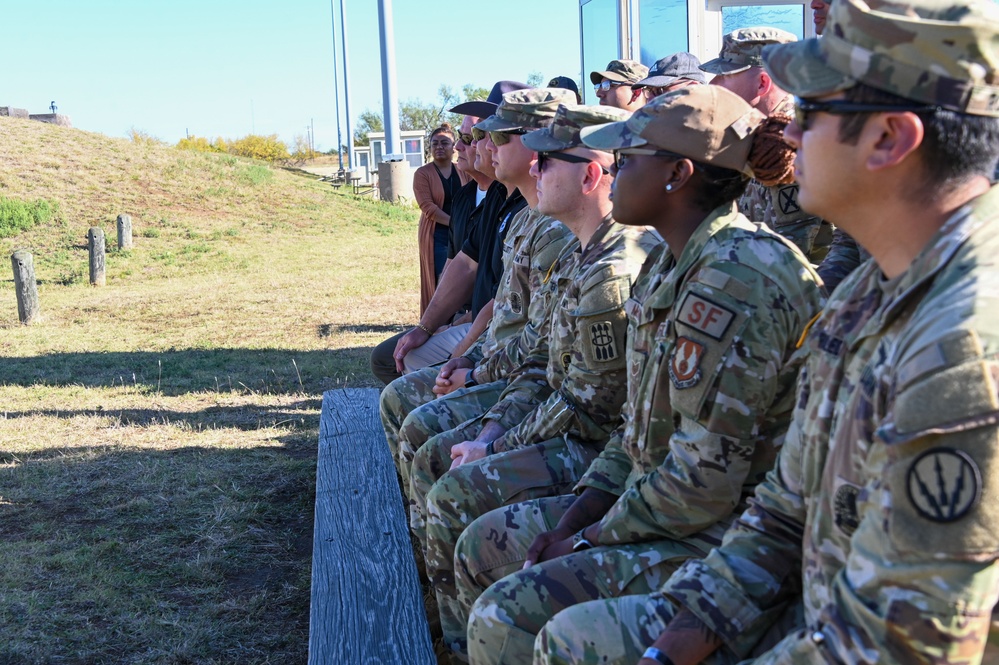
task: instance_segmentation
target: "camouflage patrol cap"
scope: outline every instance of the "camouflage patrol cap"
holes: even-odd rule
[[[572,106],[560,105],[557,110],[555,117],[550,126],[525,135],[522,142],[528,148],[537,152],[556,152],[578,147],[584,147],[580,138],[580,132],[582,128],[626,120],[632,114],[628,111],[614,107],[602,106]]]
[[[767,48],[764,55],[766,69],[777,85],[801,97],[816,97],[848,89],[858,82],[924,104],[930,104],[966,114],[999,117],[999,89],[996,85],[999,65],[999,7],[990,0],[907,0],[903,3],[880,0],[837,0],[831,5],[823,38]]]
[[[764,46],[775,44],[782,44],[797,41],[797,37],[792,33],[773,27],[751,27],[739,29],[724,35],[721,52],[718,57],[701,65],[701,70],[717,75],[727,75],[742,72],[754,66],[763,66],[762,53]]]
[[[559,104],[575,104],[575,95],[569,90],[557,88],[536,88],[505,93],[494,115],[479,122],[474,127],[483,131],[508,131],[520,129],[538,129],[547,125],[554,117]]]
[[[591,83],[595,85],[599,83],[604,79],[616,82],[625,83],[634,83],[648,75],[649,68],[638,61],[632,60],[611,60],[603,71],[591,71],[590,76]]]
[[[588,147],[601,150],[614,150],[643,146],[677,153],[697,162],[734,170],[752,176],[748,160],[753,130],[764,120],[764,116],[737,95],[721,87],[696,85],[679,89],[655,98],[626,121],[581,129],[582,142]]]

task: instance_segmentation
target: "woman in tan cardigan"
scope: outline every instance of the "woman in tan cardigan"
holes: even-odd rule
[[[447,122],[431,132],[430,143],[432,161],[416,170],[413,185],[415,198],[422,212],[419,222],[418,239],[420,266],[420,311],[422,315],[431,299],[447,259],[448,237],[452,199],[468,178],[453,165],[455,133]]]

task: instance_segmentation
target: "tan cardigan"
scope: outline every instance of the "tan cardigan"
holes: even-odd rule
[[[422,212],[419,222],[418,233],[418,240],[420,271],[420,315],[424,313],[432,297],[436,287],[434,268],[434,233],[439,215],[443,215],[442,207],[445,196],[444,189],[434,164],[431,162],[417,169],[414,174],[413,190],[415,198]],[[469,180],[463,171],[458,170],[460,182],[463,186]],[[457,165],[452,165],[452,169],[457,169]]]

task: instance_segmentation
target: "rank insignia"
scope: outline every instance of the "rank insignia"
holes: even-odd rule
[[[907,491],[910,501],[920,515],[933,522],[944,523],[962,519],[981,499],[981,473],[975,461],[964,452],[948,448],[934,448],[923,453],[913,462],[907,473]]]
[[[705,349],[703,345],[683,336],[677,338],[676,344],[670,357],[669,370],[670,377],[676,388],[681,389],[689,388],[697,384],[701,378],[700,365]]]
[[[521,293],[516,291],[512,291],[510,295],[510,307],[512,312],[516,314],[520,314],[523,309],[523,299]]]
[[[610,361],[618,358],[618,350],[616,344],[616,339],[612,323],[608,320],[591,324],[589,328],[590,334],[590,341],[593,353],[593,357],[598,361]]]

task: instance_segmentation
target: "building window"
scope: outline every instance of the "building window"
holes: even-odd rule
[[[758,26],[766,26],[779,28],[796,35],[799,40],[804,38],[805,34],[804,15],[804,5],[799,4],[791,5],[725,5],[721,6],[722,16],[722,33],[727,34],[737,29]]]
[[[688,11],[687,0],[639,0],[639,23],[640,61],[650,67],[658,60],[680,51],[688,51]]]
[[[582,46],[581,52],[583,86],[581,92],[585,103],[592,104],[598,103],[589,78],[590,72],[604,69],[610,61],[619,58],[620,49],[619,40],[619,0],[580,0],[580,15]]]
[[[383,159],[384,142],[381,140],[371,140],[372,153],[373,157],[371,162],[376,165],[381,163]]]

